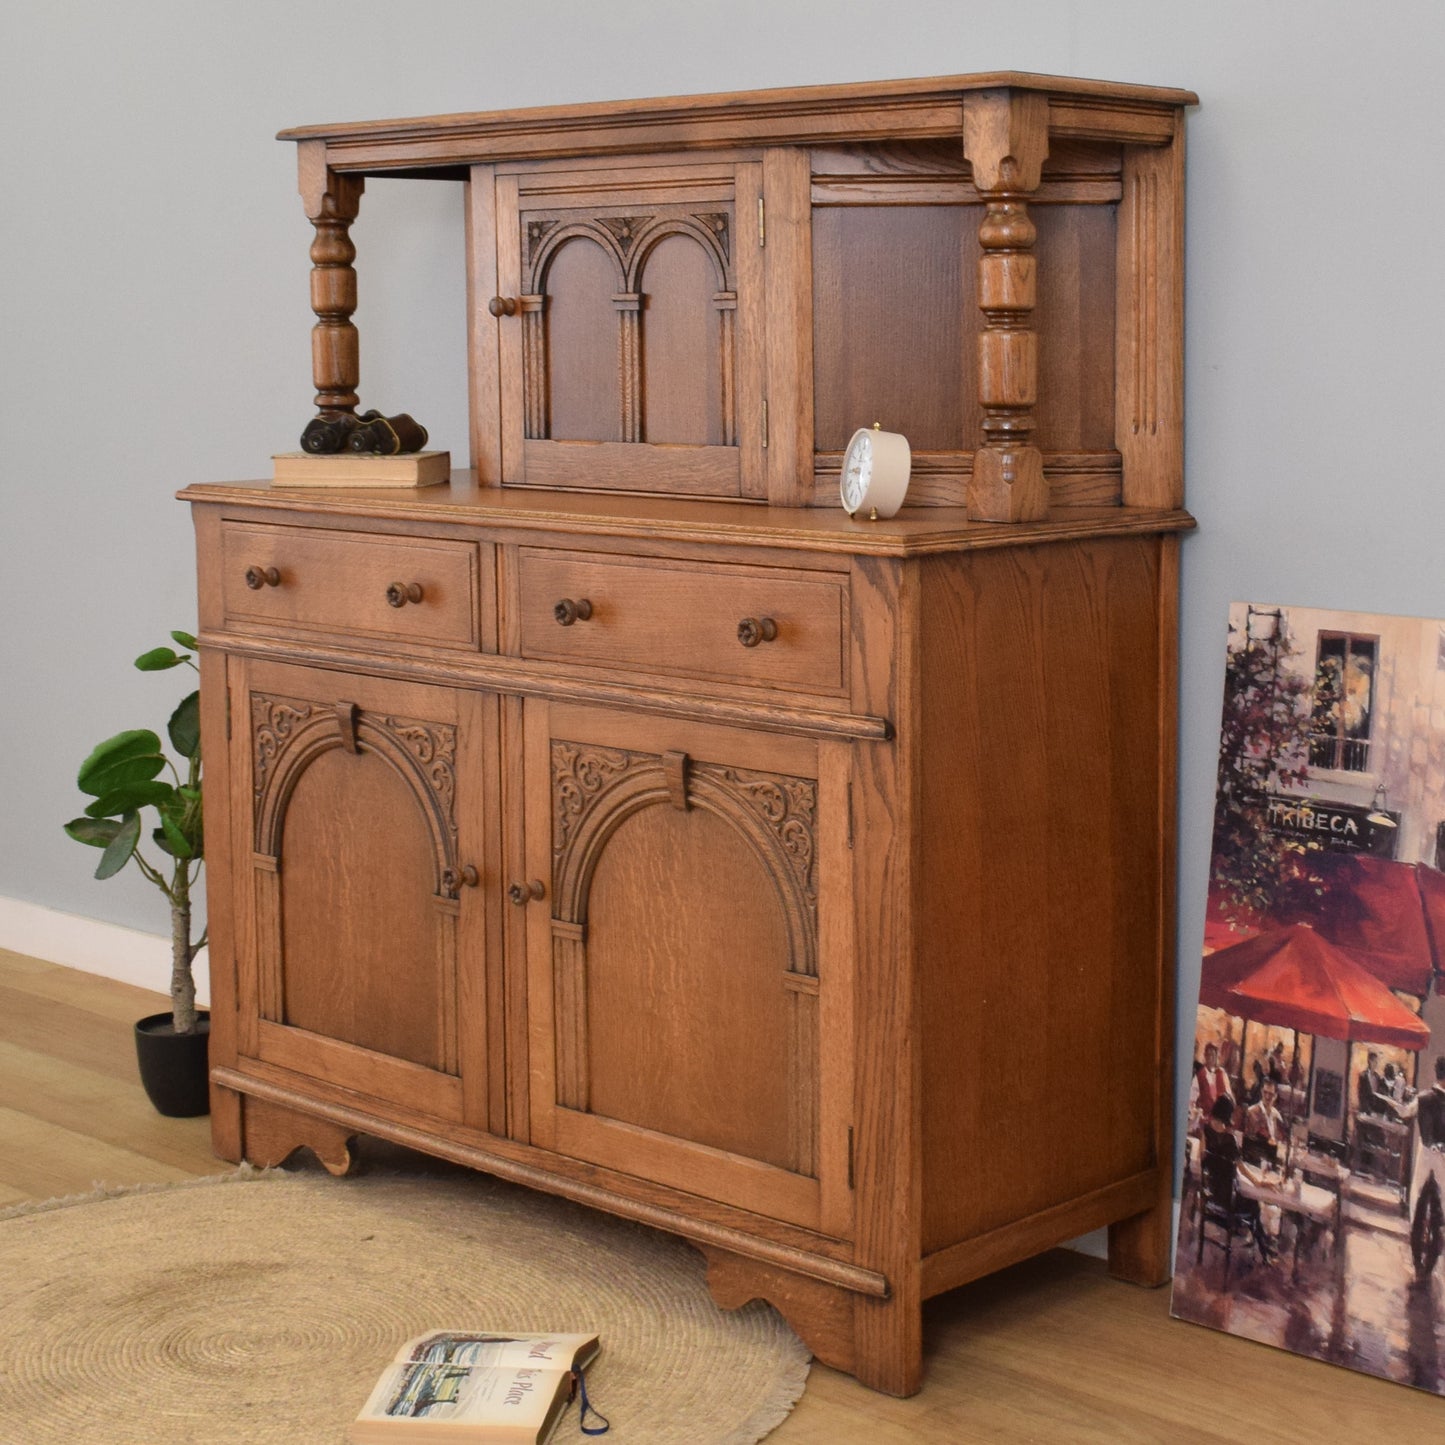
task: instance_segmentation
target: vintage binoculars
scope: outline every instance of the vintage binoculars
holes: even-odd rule
[[[416,452],[425,447],[428,437],[427,430],[406,413],[386,417],[372,409],[359,417],[349,413],[335,413],[314,417],[303,431],[300,441],[303,450],[314,455],[333,454],[345,451],[361,454],[369,453],[387,455]]]

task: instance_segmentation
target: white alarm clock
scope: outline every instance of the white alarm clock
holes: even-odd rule
[[[844,453],[840,483],[842,507],[851,515],[862,512],[873,520],[893,517],[902,505],[906,494],[911,469],[911,448],[903,435],[883,431],[877,423],[870,429],[860,429],[853,434]]]

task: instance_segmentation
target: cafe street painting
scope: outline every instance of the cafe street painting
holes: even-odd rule
[[[1445,923],[1445,621],[1236,603],[1230,610],[1216,803],[1188,1116],[1172,1311],[1175,1317],[1445,1395]]]

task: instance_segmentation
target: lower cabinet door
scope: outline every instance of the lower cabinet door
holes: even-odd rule
[[[486,1038],[484,996],[486,880],[481,856],[484,782],[479,754],[489,699],[439,688],[267,663],[232,664],[232,847],[252,865],[238,872],[240,1040],[242,1055],[438,1118],[485,1122]]]
[[[847,746],[531,699],[525,703],[526,878],[520,881],[526,913],[532,1141],[561,1153],[773,1217],[843,1235],[850,1219],[848,1162],[851,1086],[847,836]]]

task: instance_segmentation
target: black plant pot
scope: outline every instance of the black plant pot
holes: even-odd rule
[[[209,1113],[208,1061],[209,1013],[199,1011],[197,1032],[180,1036],[174,1032],[171,1012],[165,1012],[143,1018],[134,1025],[140,1077],[145,1091],[156,1111],[167,1117],[192,1117]]]

